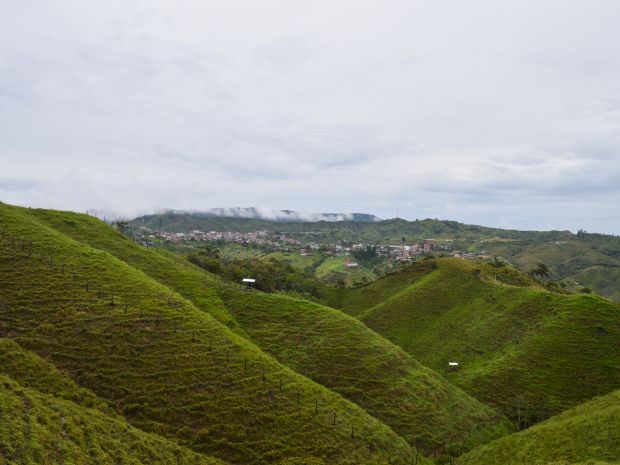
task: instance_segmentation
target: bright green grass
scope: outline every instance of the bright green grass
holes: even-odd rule
[[[539,291],[534,287],[516,287],[495,282],[483,273],[483,279],[476,277],[473,271],[477,264],[458,260],[440,260],[438,269],[425,275],[386,300],[359,313],[359,318],[370,327],[414,355],[424,364],[438,370],[444,370],[450,360],[461,363],[460,371],[449,374],[449,378],[479,399],[498,406],[513,419],[521,418],[521,425],[537,421],[598,395],[607,393],[620,386],[620,306],[596,296],[562,295]]]
[[[605,396],[599,397],[566,411],[524,431],[507,436],[480,447],[461,457],[457,463],[463,465],[520,465],[524,464],[535,465],[582,463],[592,464],[605,463],[620,463],[620,391],[616,391]]]
[[[374,281],[377,277],[372,271],[366,268],[360,263],[358,263],[358,267],[352,268],[348,268],[345,263],[350,260],[355,260],[351,257],[330,257],[325,259],[315,271],[315,275],[317,278],[330,283],[335,284],[336,279],[341,278],[345,281],[345,286],[351,286],[355,283],[360,282],[364,278],[368,281]]]
[[[136,426],[179,441],[196,451],[218,456],[234,463],[253,464],[273,463],[288,457],[316,457],[330,464],[385,463],[390,455],[394,463],[406,463],[411,455],[410,446],[389,428],[349,401],[285,367],[212,317],[226,318],[226,311],[214,287],[200,293],[201,280],[214,279],[191,268],[185,269],[166,254],[162,256],[125,240],[101,222],[78,215],[20,209],[0,204],[0,228],[15,236],[35,239],[35,254],[30,258],[7,238],[0,245],[0,312],[2,316],[1,336],[15,339],[22,346],[42,356],[67,373],[79,385],[90,389]],[[172,282],[195,300],[206,294],[200,308],[161,282]],[[50,226],[62,222],[67,224],[59,229],[72,230],[73,239]],[[77,281],[73,281],[72,270],[78,270]],[[89,290],[85,289],[85,280],[89,278]],[[99,286],[105,295],[98,298]],[[131,303],[125,312],[124,301]]]
[[[356,316],[365,310],[384,301],[410,284],[416,281],[426,274],[432,271],[434,262],[424,261],[407,267],[397,273],[389,274],[376,281],[372,282],[365,286],[349,289],[326,289],[324,293],[325,297],[322,303],[332,307],[340,309],[350,315]]]
[[[73,239],[96,249],[107,253],[123,261],[127,264],[139,270],[151,278],[175,290],[183,296],[191,300],[197,307],[210,313],[221,322],[234,328],[234,324],[218,297],[215,288],[216,278],[184,260],[159,248],[147,248],[138,246],[130,240],[98,219],[88,216],[71,212],[39,209],[26,210],[30,216],[41,221],[67,236]]]
[[[215,246],[220,252],[221,256],[231,259],[240,259],[257,258],[265,255],[265,251],[255,248],[251,247],[233,243],[229,243],[227,244],[215,244]]]
[[[96,408],[107,414],[113,414],[113,410],[103,401],[88,389],[78,386],[74,381],[58,370],[56,366],[49,362],[24,349],[12,339],[0,338],[0,373],[8,376],[23,386],[36,389],[42,393],[50,394],[56,397],[72,401],[82,406],[90,408]]]
[[[494,412],[444,380],[441,376],[422,366],[402,350],[384,339],[353,318],[333,309],[281,295],[239,291],[224,287],[221,295],[236,320],[254,342],[286,365],[341,394],[364,408],[389,425],[412,445],[417,446],[427,453],[445,452],[449,448],[467,447],[509,431],[505,424],[497,420]]]
[[[0,465],[72,464],[76,465],[89,464],[114,465],[120,464],[133,465],[147,464],[170,465],[190,464],[195,465],[224,465],[221,461],[198,454],[155,435],[146,433],[128,425],[124,420],[108,416],[98,410],[86,408],[73,402],[55,397],[21,385],[4,374],[0,374]]]
[[[275,259],[284,263],[290,264],[293,267],[298,269],[305,270],[311,269],[313,265],[317,259],[318,255],[303,256],[297,251],[293,251],[289,252],[273,252],[269,254],[262,256],[260,260],[268,260]]]

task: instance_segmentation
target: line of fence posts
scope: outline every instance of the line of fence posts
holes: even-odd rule
[[[196,328],[184,331],[178,329],[176,320],[172,320],[173,333],[186,333],[191,331],[191,339],[192,343],[196,343]],[[11,238],[11,245],[15,246],[17,242],[16,236],[10,235],[5,230],[0,231],[3,245],[8,234]],[[85,290],[95,290],[95,286],[93,285],[92,278],[85,278]],[[268,382],[267,374],[262,363],[259,372],[262,382]],[[213,353],[213,331],[209,329],[209,340],[208,351]],[[104,298],[105,294],[102,290],[101,285],[96,285],[96,296],[100,299]],[[33,257],[34,241],[28,241],[29,246],[27,258]],[[314,415],[319,415],[319,401],[317,395],[314,400]],[[336,410],[332,410],[331,421],[332,426],[337,426],[337,415]],[[78,282],[79,276],[75,269],[71,269],[72,283]],[[296,389],[295,396],[297,405],[301,407],[301,391]],[[124,313],[126,314],[130,305],[128,299],[122,300]],[[230,345],[226,345],[226,362],[229,363],[231,354]],[[419,453],[416,448],[416,455],[411,457],[411,464],[417,465]],[[21,238],[20,252],[25,252],[26,239]],[[243,370],[248,372],[248,361],[246,356],[243,360]],[[54,269],[54,256],[50,254],[49,261],[50,269]],[[45,264],[45,256],[42,250],[39,253],[39,261]],[[112,291],[110,293],[110,305],[115,306],[115,297]],[[284,391],[282,378],[279,378],[278,385],[278,391]],[[351,423],[350,435],[351,439],[355,437],[355,432],[354,425]],[[59,268],[60,272],[64,275],[66,267],[63,262]],[[142,307],[139,307],[139,319],[143,320],[143,314]],[[388,451],[388,464],[392,463],[391,451]],[[159,325],[160,314],[155,314],[156,320],[158,327]],[[233,284],[241,286],[241,285],[233,281]],[[369,450],[372,444],[369,441]]]

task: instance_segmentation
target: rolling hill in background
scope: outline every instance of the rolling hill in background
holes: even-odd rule
[[[253,223],[249,220],[283,223],[330,222],[339,222],[343,221],[369,223],[381,221],[381,219],[373,215],[361,213],[320,213],[302,212],[256,207],[237,207],[235,208],[214,208],[202,211],[195,211],[189,212],[185,211],[169,210],[159,214],[143,216],[132,221],[145,225],[150,224],[154,227],[159,227],[159,219],[168,223],[175,222],[183,227],[187,227],[194,222],[205,224],[219,224],[217,219],[232,219],[244,222]]]
[[[314,302],[281,293],[248,292],[164,249],[140,246],[97,218],[74,213],[0,205],[0,465],[42,463],[327,465],[336,464],[544,464],[619,463],[620,306],[599,296],[574,294],[559,288],[552,293],[513,266],[447,258],[427,258],[362,286],[351,288],[323,287]],[[354,230],[396,237],[406,228],[447,227],[443,222],[396,222],[319,222],[328,234]],[[611,236],[596,239],[582,233],[572,240],[585,242],[610,257]],[[497,239],[500,230],[476,232],[474,227],[456,224],[448,227],[467,235],[492,234],[502,246],[516,238]],[[211,217],[208,221],[258,222],[263,220]],[[460,370],[446,371],[447,361],[459,361]],[[277,223],[307,228],[311,223]]]
[[[399,219],[376,221],[360,221],[278,222],[254,218],[212,217],[184,212],[169,212],[164,214],[143,216],[129,222],[136,227],[146,227],[156,231],[161,224],[162,230],[174,232],[187,232],[192,230],[249,232],[259,230],[287,232],[293,235],[311,231],[319,234],[320,241],[329,242],[344,241],[369,244],[399,244],[404,236],[407,241],[422,241],[430,238],[447,243],[452,250],[485,253],[503,258],[526,273],[540,263],[544,263],[550,268],[550,279],[565,280],[567,284],[590,288],[607,297],[620,301],[620,237],[581,231],[577,234],[566,231],[527,231],[509,230],[464,224],[453,221],[430,219],[410,221]]]

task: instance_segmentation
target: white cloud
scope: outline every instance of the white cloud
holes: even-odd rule
[[[113,210],[128,215],[158,208],[201,209],[251,204],[304,211],[363,211],[390,218],[398,205],[401,215],[411,218],[428,216],[526,228],[553,226],[620,233],[620,220],[614,212],[620,196],[616,180],[620,174],[620,31],[616,25],[620,4],[614,0],[490,1],[317,1],[211,2],[118,1],[82,2],[13,2],[0,19],[0,196],[4,201],[61,208]]]

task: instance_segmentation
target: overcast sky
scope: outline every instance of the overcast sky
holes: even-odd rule
[[[58,1],[0,0],[0,200],[10,203],[77,210],[96,209],[130,216],[160,208],[203,209],[214,207],[258,206],[305,211],[373,213],[381,217],[423,218],[429,217],[520,229],[568,229],[620,234],[620,0],[376,0],[292,0]]]

